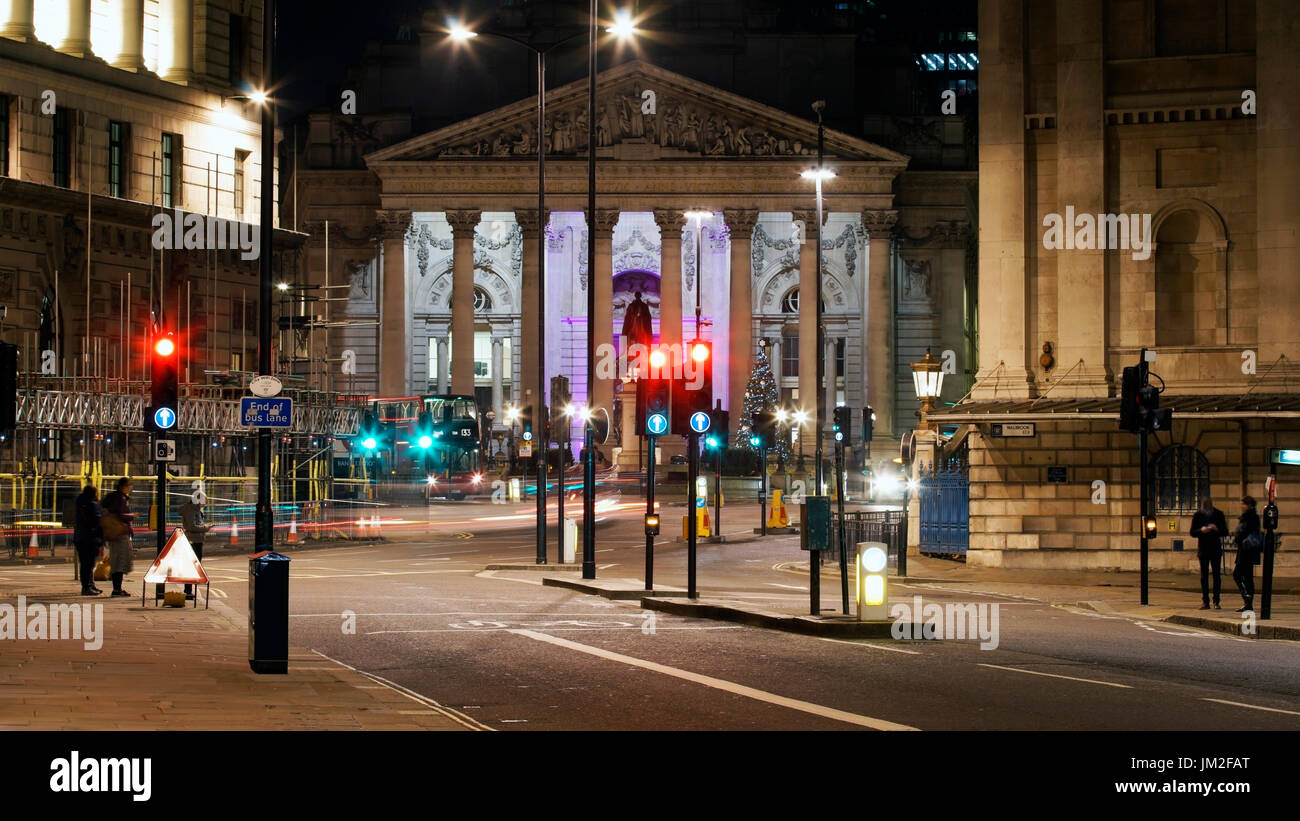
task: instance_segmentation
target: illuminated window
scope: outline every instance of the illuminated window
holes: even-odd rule
[[[1199,508],[1200,500],[1209,495],[1210,487],[1208,458],[1194,447],[1185,445],[1172,445],[1160,451],[1155,457],[1153,463],[1153,488],[1158,513],[1193,513]]]
[[[181,207],[181,185],[182,151],[181,138],[179,134],[162,133],[162,157],[161,176],[162,204],[163,208]]]
[[[126,197],[129,177],[129,153],[128,124],[116,121],[110,121],[109,128],[108,182],[110,196],[117,197]]]

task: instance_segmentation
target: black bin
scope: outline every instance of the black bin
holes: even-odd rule
[[[272,551],[263,551],[249,557],[249,666],[256,673],[286,674],[288,670],[289,568],[290,558]]]

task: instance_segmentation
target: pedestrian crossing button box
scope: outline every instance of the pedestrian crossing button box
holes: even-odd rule
[[[801,507],[801,549],[805,551],[821,551],[830,549],[830,496],[805,496],[805,500]]]

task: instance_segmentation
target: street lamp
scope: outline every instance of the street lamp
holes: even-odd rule
[[[260,226],[258,349],[258,371],[261,376],[272,375],[272,325],[273,227],[275,198],[275,134],[274,101],[260,91],[257,95],[261,109],[261,149]],[[260,427],[257,436],[257,499],[255,509],[255,544],[258,552],[273,550],[274,516],[271,501],[271,484],[272,448],[269,428]],[[273,82],[276,8],[275,0],[266,0],[263,6],[262,49],[262,81],[264,88],[270,88]]]
[[[794,413],[794,419],[797,425],[798,434],[797,437],[799,445],[798,458],[798,470],[802,472],[805,468],[804,453],[803,442],[804,444],[803,427],[808,423],[809,415],[805,410],[800,409]]]
[[[700,340],[701,314],[701,289],[700,284],[702,259],[703,255],[702,246],[702,224],[704,220],[712,217],[713,213],[706,210],[695,209],[684,212],[684,216],[694,224],[695,230],[695,322],[695,340]]]
[[[822,115],[826,104],[823,99],[813,102],[812,107],[818,118],[817,164],[815,168],[801,172],[801,178],[815,180],[816,190],[815,288],[816,336],[816,355],[817,365],[816,390],[822,391],[825,377],[824,336],[822,294],[823,265],[822,252],[823,201],[822,184],[826,180],[834,177],[834,173],[824,167],[824,127]],[[815,399],[817,411],[815,421],[815,485],[817,494],[821,495],[823,491],[823,429],[829,420],[823,417],[831,411]]]
[[[944,375],[941,368],[941,363],[933,358],[928,347],[924,359],[911,365],[915,392],[918,399],[922,402],[920,429],[927,430],[937,429],[937,425],[928,421],[927,415],[933,408],[933,404],[940,397]]]
[[[587,148],[588,176],[587,221],[587,258],[593,267],[596,262],[596,186],[597,182],[596,165],[596,95],[598,64],[598,0],[589,0],[588,55],[589,68],[587,121],[588,125]],[[584,515],[582,563],[582,579],[595,579],[595,468],[594,445],[591,425],[584,425],[584,491],[583,495]],[[594,401],[597,356],[593,323],[596,313],[595,286],[590,283],[587,289],[587,345],[586,380],[587,402]],[[630,39],[636,32],[630,13],[621,10],[615,13],[615,23],[607,30],[621,40]]]

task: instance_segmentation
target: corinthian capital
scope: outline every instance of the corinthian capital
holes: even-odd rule
[[[403,210],[380,209],[376,211],[376,223],[379,234],[383,239],[402,239],[409,227],[411,222],[412,212]]]
[[[895,229],[898,219],[898,210],[886,210],[864,209],[862,213],[862,221],[863,227],[868,233],[870,240],[878,240],[887,239]]]
[[[453,235],[457,238],[472,237],[475,228],[479,225],[482,211],[478,209],[463,209],[445,211],[446,218],[453,230]]]
[[[738,239],[750,239],[760,212],[756,209],[724,209],[723,215],[725,223],[730,230],[732,237]]]

